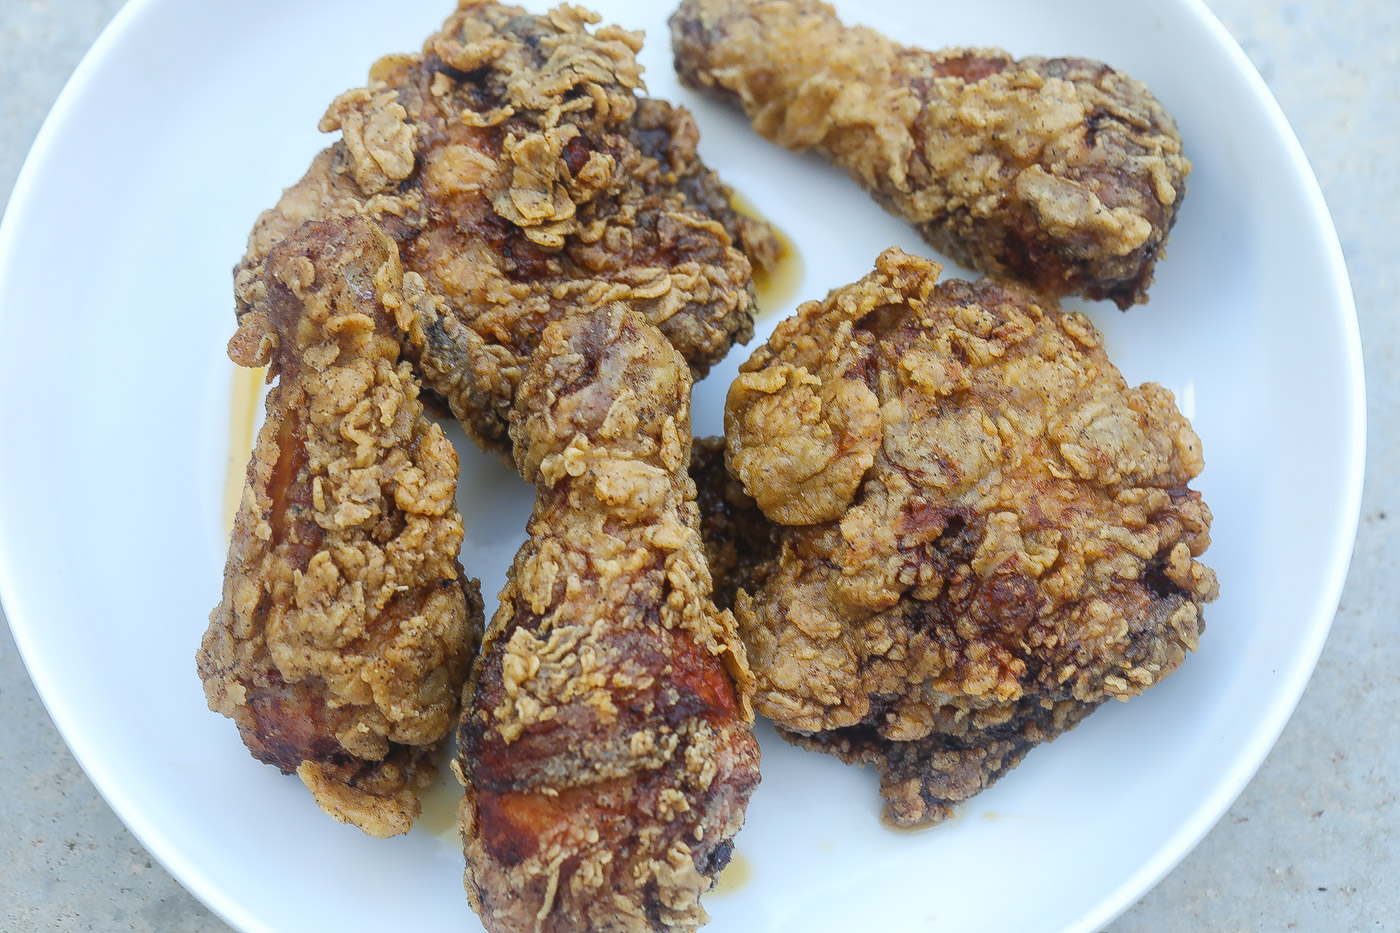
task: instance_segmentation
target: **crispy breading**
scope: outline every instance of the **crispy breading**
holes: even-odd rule
[[[1102,700],[1134,697],[1178,668],[1203,628],[1202,607],[1219,592],[1214,574],[1197,560],[1209,544],[1210,511],[1189,483],[1204,467],[1199,439],[1166,390],[1151,383],[1131,389],[1104,353],[1098,333],[1084,315],[1061,311],[1019,286],[992,280],[936,284],[939,266],[892,249],[880,256],[874,273],[798,310],[742,368],[726,399],[728,464],[773,524],[778,553],[752,575],[756,588],[738,593],[735,609],[756,682],[755,708],[808,741],[885,767],[890,819],[913,824],[946,816],[946,805],[985,786],[1036,742],[1074,723]],[[744,504],[729,494],[730,509],[742,514]]]
[[[210,708],[234,719],[253,756],[300,776],[325,811],[378,837],[406,832],[421,809],[415,791],[433,778],[435,755],[451,730],[483,615],[476,581],[467,579],[457,559],[464,528],[455,503],[458,457],[439,427],[423,417],[416,378],[401,357],[401,325],[419,311],[409,300],[416,276],[403,274],[393,242],[368,221],[344,218],[305,225],[272,250],[262,268],[259,305],[245,314],[228,350],[235,362],[247,366],[269,365],[270,390],[231,540],[221,603],[213,611],[197,660]]]
[[[474,440],[484,447],[508,448],[507,418],[517,385],[543,328],[565,314],[624,301],[661,329],[699,376],[752,332],[753,295],[749,257],[776,257],[776,241],[767,225],[738,216],[729,205],[728,191],[697,157],[698,132],[688,111],[641,96],[640,35],[611,26],[588,30],[598,17],[578,7],[561,6],[541,17],[498,3],[465,0],[416,55],[390,55],[371,67],[369,85],[343,93],[331,104],[320,124],[322,131],[341,130],[341,139],[317,156],[307,174],[258,220],[235,278],[241,316],[258,306],[262,263],[270,248],[307,219],[354,213],[374,219],[397,241],[405,269],[419,273],[430,300],[410,342],[413,360],[428,387],[445,397]]]
[[[713,606],[693,486],[686,472],[690,452],[689,373],[684,361],[653,326],[617,305],[551,324],[520,387],[511,421],[516,463],[538,491],[528,539],[517,555],[464,700],[457,766],[467,788],[460,815],[467,852],[466,888],[473,905],[490,931],[693,930],[706,919],[699,900],[727,862],[749,797],[758,781],[758,748],[751,731],[746,660],[731,614]]]
[[[1078,58],[1014,58],[996,49],[954,49],[932,52],[901,45],[866,27],[846,27],[821,0],[684,0],[671,21],[677,72],[688,85],[721,94],[741,106],[763,136],[790,149],[817,149],[845,170],[890,211],[911,222],[931,245],[953,259],[987,274],[1018,278],[1052,297],[1077,294],[1114,300],[1121,308],[1146,301],[1153,268],[1181,205],[1189,167],[1174,120],[1144,85],[1099,62]]]

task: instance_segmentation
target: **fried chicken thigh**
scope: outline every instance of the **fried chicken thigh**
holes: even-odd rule
[[[1072,726],[1104,699],[1129,699],[1168,676],[1198,644],[1203,605],[1218,594],[1215,575],[1197,560],[1209,544],[1210,511],[1188,484],[1203,468],[1200,441],[1166,390],[1152,383],[1131,389],[1104,353],[1098,333],[1084,315],[1060,311],[1020,286],[993,280],[936,283],[939,266],[892,249],[880,256],[874,273],[798,310],[743,367],[726,400],[728,465],[770,522],[768,533],[742,532],[770,555],[737,596],[736,613],[756,682],[755,707],[802,742],[881,767],[889,820],[905,826],[937,821],[955,803],[991,783],[1036,744]],[[740,497],[726,489],[730,517],[711,531],[756,526]]]
[[[397,242],[404,268],[420,274],[432,298],[408,343],[414,363],[428,386],[446,399],[473,438],[484,447],[508,448],[507,415],[522,372],[545,326],[567,313],[624,301],[661,329],[698,376],[752,333],[753,295],[749,254],[766,262],[779,250],[771,229],[732,211],[725,188],[696,156],[697,129],[688,111],[637,95],[643,84],[636,56],[642,36],[609,25],[589,32],[597,17],[578,7],[562,6],[541,17],[492,2],[465,0],[416,55],[390,55],[371,67],[369,85],[344,93],[331,104],[319,127],[341,131],[341,139],[316,157],[306,175],[258,220],[235,278],[241,316],[259,306],[263,264],[270,248],[306,220],[354,213],[379,223]]]
[[[726,864],[750,794],[758,782],[758,753],[747,700],[747,667],[731,613],[716,610],[699,533],[694,487],[686,472],[690,449],[689,369],[659,331],[620,305],[567,318],[549,327],[519,389],[511,422],[516,464],[537,489],[536,506],[466,694],[459,736],[459,769],[467,789],[460,814],[467,860],[466,889],[489,931],[600,931],[693,930],[706,919],[699,900]]]
[[[866,27],[846,27],[821,0],[684,0],[671,20],[676,68],[686,84],[720,94],[741,106],[762,136],[793,150],[817,149],[845,170],[890,211],[914,224],[928,243],[953,259],[987,274],[1018,278],[1051,297],[1074,295],[1112,299],[1121,308],[1146,301],[1153,268],[1178,212],[1189,168],[1174,121],[1146,87],[1099,62],[1076,58],[1011,58],[1005,51],[957,48],[934,52],[903,46]]]
[[[415,791],[433,778],[435,754],[452,728],[483,614],[478,588],[456,561],[464,528],[455,504],[458,458],[439,427],[424,420],[415,377],[400,355],[401,326],[414,316],[412,277],[403,275],[394,243],[369,222],[350,218],[305,225],[272,249],[261,268],[260,303],[245,314],[228,352],[244,366],[266,365],[279,383],[270,391],[234,527],[220,604],[213,612],[197,658],[210,708],[234,719],[252,755],[287,772],[295,771],[327,813],[378,837],[406,832],[421,809]]]

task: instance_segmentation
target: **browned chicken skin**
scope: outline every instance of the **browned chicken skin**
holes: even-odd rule
[[[222,600],[213,612],[197,660],[210,708],[234,719],[254,757],[300,776],[325,811],[378,837],[406,832],[421,810],[415,792],[435,774],[434,756],[450,731],[481,623],[482,606],[476,582],[466,578],[457,560],[464,529],[454,501],[459,461],[441,429],[423,419],[416,378],[400,355],[401,324],[415,315],[413,276],[404,277],[393,242],[370,223],[350,218],[305,225],[272,250],[261,270],[258,305],[243,316],[228,352],[240,366],[267,365],[278,383],[269,393],[231,541]]]
[[[1173,119],[1143,85],[1096,61],[1072,58],[1015,60],[998,50],[956,49],[932,52],[900,45],[865,27],[846,27],[821,0],[684,0],[671,20],[676,68],[685,83],[724,95],[742,107],[762,135],[790,149],[817,149],[843,168],[889,210],[912,223],[936,250],[983,273],[1019,278],[1051,297],[1074,295],[1111,299],[1121,308],[1146,301],[1154,265],[1177,216],[1189,169]]]
[[[719,568],[725,568],[726,536],[740,528],[750,551],[768,561],[742,573],[735,611],[756,681],[755,708],[806,744],[881,766],[889,820],[906,826],[935,821],[1013,766],[1029,748],[1072,726],[1106,698],[1129,699],[1169,675],[1197,645],[1204,605],[1218,594],[1215,575],[1197,560],[1209,544],[1210,511],[1188,484],[1203,469],[1200,442],[1166,390],[1152,383],[1130,389],[1106,356],[1097,332],[1083,315],[1059,311],[1017,285],[990,280],[936,284],[939,266],[889,249],[866,278],[801,307],[741,369],[725,406],[729,466],[771,522],[765,534],[742,498],[699,461],[709,500],[725,499],[728,517],[706,523]]]
[[[343,138],[317,156],[307,174],[258,220],[236,278],[240,315],[258,306],[262,263],[271,247],[306,220],[355,213],[375,220],[397,241],[405,269],[420,274],[432,298],[410,342],[415,364],[428,387],[445,397],[474,440],[485,447],[506,448],[508,411],[524,367],[544,326],[566,314],[622,300],[659,327],[698,375],[751,335],[753,298],[750,259],[777,256],[776,240],[765,225],[734,214],[725,188],[696,156],[697,130],[688,111],[636,95],[643,83],[636,55],[642,37],[613,26],[587,30],[596,17],[577,7],[561,6],[543,17],[494,2],[464,0],[418,55],[390,55],[372,66],[369,86],[346,92],[333,102],[320,124],[323,131],[340,130]]]
[[[689,370],[660,332],[620,305],[567,318],[549,327],[519,389],[510,424],[517,465],[538,491],[528,539],[517,555],[464,700],[458,763],[467,791],[460,813],[467,858],[466,888],[489,931],[602,931],[693,930],[706,918],[698,900],[727,862],[749,797],[758,781],[758,751],[747,701],[747,667],[731,613],[716,610],[700,538],[694,487],[686,472],[690,448]]]

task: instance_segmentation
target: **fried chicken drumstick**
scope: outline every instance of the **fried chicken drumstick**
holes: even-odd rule
[[[1197,560],[1209,545],[1210,510],[1188,484],[1203,468],[1200,441],[1167,390],[1151,383],[1131,389],[1107,357],[1087,317],[1059,311],[1020,286],[993,280],[936,283],[939,266],[892,249],[882,254],[872,275],[801,307],[741,369],[726,404],[727,464],[770,521],[766,535],[734,490],[697,460],[708,500],[725,499],[729,517],[706,524],[712,535],[743,534],[749,551],[768,558],[742,580],[735,611],[755,678],[755,706],[801,743],[880,766],[888,820],[904,826],[938,821],[957,802],[988,786],[1034,746],[1073,726],[1103,700],[1132,698],[1170,674],[1197,645],[1203,608],[1219,592],[1214,574]],[[725,541],[710,541],[711,554],[724,555]]]
[[[464,529],[455,503],[458,457],[439,427],[424,420],[415,377],[401,357],[401,328],[418,310],[405,297],[414,290],[388,237],[364,220],[348,218],[308,224],[274,247],[262,268],[259,305],[244,315],[228,352],[240,366],[268,365],[278,384],[270,391],[234,527],[220,604],[214,610],[197,659],[210,708],[234,719],[254,757],[300,776],[324,811],[377,837],[406,832],[421,810],[415,791],[433,778],[435,755],[455,722],[460,688],[466,678],[483,612],[477,587],[456,562]]]
[[[741,106],[761,135],[792,150],[815,148],[847,171],[887,209],[914,224],[927,242],[954,260],[991,275],[1018,278],[1048,296],[1082,295],[1113,300],[1121,309],[1146,301],[1153,270],[1181,203],[1189,169],[1173,119],[1145,86],[1096,61],[1074,58],[1015,60],[1002,51],[982,49],[923,50],[899,45],[869,28],[845,26],[821,0],[684,0],[671,20],[677,72],[692,87],[717,92]]]
[[[751,261],[772,262],[780,249],[770,228],[733,212],[724,186],[696,157],[697,129],[688,111],[640,96],[639,35],[610,25],[589,32],[596,15],[564,5],[541,17],[493,2],[463,1],[419,54],[388,56],[371,67],[369,85],[341,94],[320,121],[322,131],[341,130],[341,139],[316,157],[306,175],[258,220],[235,278],[240,317],[259,306],[264,258],[273,246],[306,220],[353,213],[377,221],[397,242],[404,268],[420,274],[434,301],[410,336],[409,351],[426,385],[447,400],[469,433],[482,447],[508,448],[507,419],[516,387],[544,326],[566,314],[623,300],[662,330],[698,376],[752,333]]]
[[[699,901],[727,862],[750,795],[758,781],[758,751],[747,701],[747,668],[731,614],[715,609],[700,537],[694,487],[686,472],[690,446],[689,371],[658,330],[621,305],[567,318],[550,326],[520,387],[510,424],[517,466],[538,489],[536,506],[464,698],[458,762],[467,790],[460,813],[467,861],[465,883],[472,904],[491,931],[692,931],[706,919]]]

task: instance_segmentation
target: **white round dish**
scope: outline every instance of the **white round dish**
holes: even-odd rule
[[[18,644],[48,709],[93,782],[145,845],[194,893],[240,930],[478,928],[460,887],[461,853],[442,816],[452,803],[447,782],[421,826],[399,840],[375,841],[323,817],[299,783],[251,760],[231,723],[206,710],[192,656],[218,593],[227,537],[222,511],[233,368],[222,353],[232,322],[229,272],[253,220],[326,144],[314,124],[335,93],[360,83],[376,56],[416,48],[447,12],[451,1],[193,4],[172,0],[131,0],[84,60],[39,135],[0,227],[0,592]],[[1127,378],[1171,387],[1204,440],[1208,468],[1198,484],[1217,516],[1208,560],[1222,581],[1198,654],[1142,699],[1103,709],[930,832],[896,835],[879,826],[875,775],[786,745],[763,726],[764,778],[737,846],[749,880],[706,899],[714,930],[902,929],[1094,931],[1166,874],[1228,808],[1276,740],[1312,672],[1341,593],[1360,505],[1365,402],[1356,321],[1341,252],[1315,180],[1280,111],[1244,55],[1199,0],[938,3],[837,2],[842,14],[917,45],[999,45],[1017,54],[1074,54],[1103,59],[1149,84],[1177,118],[1196,171],[1148,306],[1122,314],[1106,304],[1085,305]],[[788,154],[756,138],[742,118],[677,86],[664,23],[673,3],[590,0],[607,21],[645,30],[648,88],[697,112],[706,160],[794,240],[807,270],[797,298],[813,298],[864,273],[887,245],[930,254],[916,236],[819,159]],[[464,566],[482,579],[489,610],[522,533],[531,495],[514,475],[463,443]],[[695,391],[695,433],[718,433],[723,394],[746,350],[738,350]],[[759,320],[758,342],[797,300]]]

